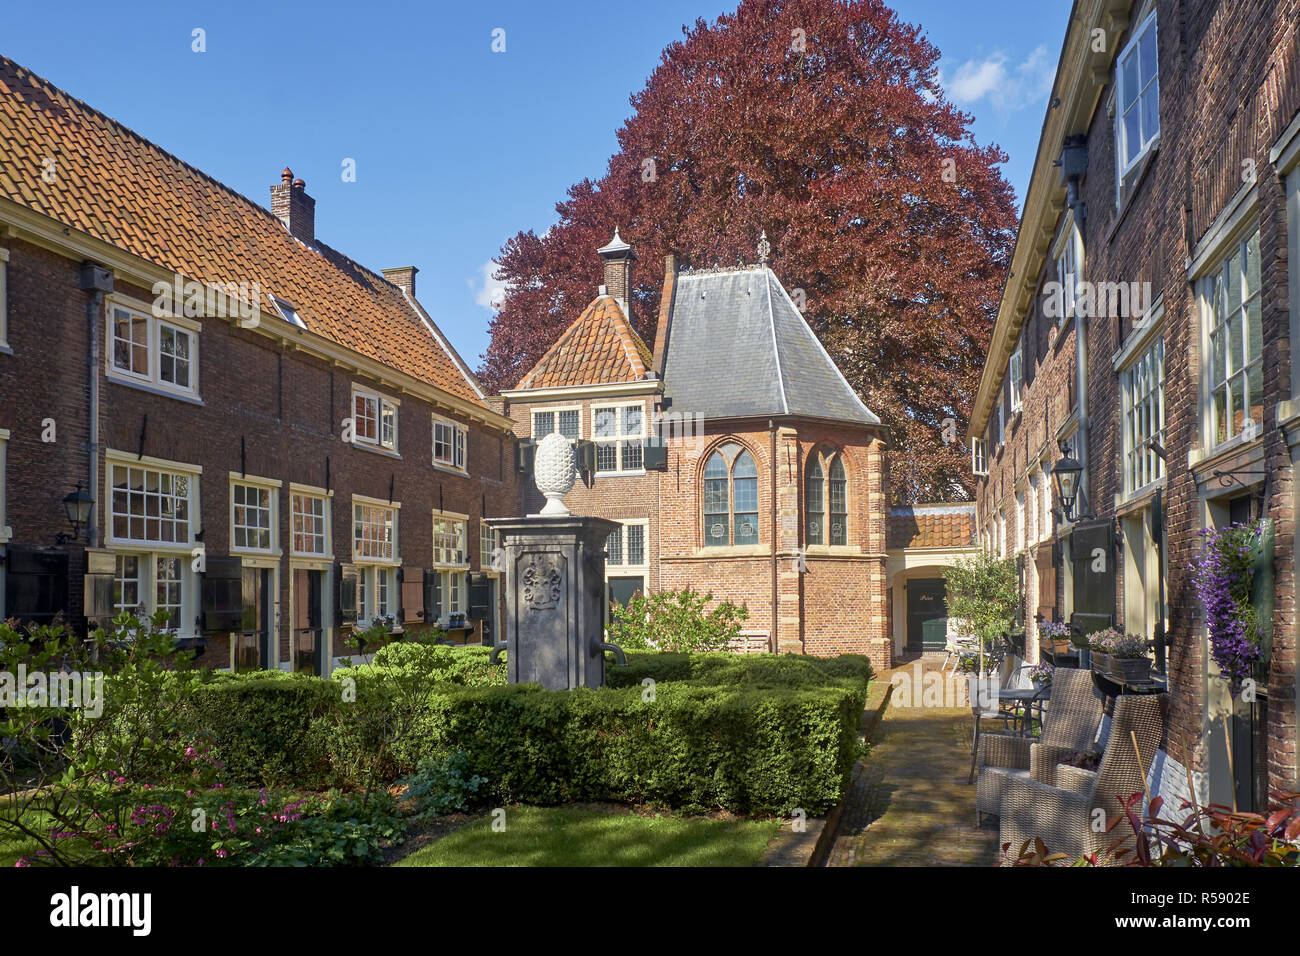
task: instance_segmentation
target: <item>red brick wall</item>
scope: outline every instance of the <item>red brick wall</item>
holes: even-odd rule
[[[291,623],[289,615],[290,482],[324,486],[329,458],[334,560],[351,561],[351,496],[355,493],[387,500],[391,481],[393,499],[401,504],[398,545],[404,566],[416,572],[432,562],[432,512],[437,509],[468,514],[468,544],[473,566],[479,568],[479,517],[514,514],[518,495],[509,436],[439,408],[438,416],[468,423],[468,478],[432,468],[432,406],[413,395],[351,374],[347,370],[225,321],[207,319],[199,336],[199,405],[153,394],[108,380],[101,369],[100,447],[202,466],[201,511],[192,525],[202,527],[208,556],[229,553],[230,472],[241,472],[241,437],[247,474],[283,481],[279,494],[279,543],[284,554],[279,577],[280,645],[287,659]],[[15,544],[45,544],[66,527],[61,500],[77,481],[86,484],[88,425],[86,293],[77,290],[78,262],[12,238],[2,244],[9,249],[9,338],[15,354],[0,356],[0,427],[10,428],[7,500]],[[364,451],[340,440],[341,421],[350,415],[351,384],[355,380],[399,399],[399,459]],[[50,446],[39,442],[40,422],[46,416],[58,420],[58,442]],[[205,662],[219,667],[227,660],[224,640],[212,638]],[[101,453],[99,487],[92,490],[103,529],[105,464]],[[153,293],[118,281],[117,292],[151,303]],[[75,612],[81,609],[80,579],[74,575],[71,600]],[[101,313],[99,329],[102,357],[106,324]],[[143,448],[139,439],[146,414]]]

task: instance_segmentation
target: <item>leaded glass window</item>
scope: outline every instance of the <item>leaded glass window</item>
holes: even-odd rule
[[[730,442],[724,445],[709,458],[705,465],[702,510],[705,547],[758,544],[758,476],[756,464],[751,454],[736,443]]]

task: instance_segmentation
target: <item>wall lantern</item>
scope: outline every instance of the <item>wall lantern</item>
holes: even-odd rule
[[[1052,467],[1052,475],[1065,520],[1072,522],[1078,519],[1075,506],[1080,494],[1080,481],[1084,465],[1067,453]]]
[[[79,482],[75,490],[64,497],[63,502],[66,517],[72,528],[71,540],[78,540],[81,528],[88,526],[94,504],[94,500],[82,488]],[[67,535],[59,535],[60,541],[69,540]]]

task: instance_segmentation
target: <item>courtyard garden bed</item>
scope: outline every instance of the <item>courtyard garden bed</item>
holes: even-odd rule
[[[165,643],[141,624],[107,669],[102,714],[32,710],[11,712],[5,735],[32,756],[27,777],[11,759],[5,788],[29,793],[0,807],[0,852],[34,866],[45,863],[318,865],[374,864],[393,859],[406,837],[424,835],[450,817],[505,806],[622,805],[666,814],[603,822],[579,818],[578,829],[624,831],[613,843],[644,827],[665,838],[651,840],[644,859],[677,859],[677,832],[718,833],[719,846],[750,861],[747,839],[765,845],[782,816],[818,816],[837,804],[862,749],[860,727],[871,671],[867,659],[632,651],[626,668],[610,668],[607,688],[549,691],[535,685],[506,686],[504,664],[490,664],[487,649],[404,642],[382,647],[366,665],[341,669],[328,679],[274,672],[230,674],[196,670],[166,656]],[[709,814],[747,818],[759,830],[729,827]],[[191,829],[196,813],[205,826]]]

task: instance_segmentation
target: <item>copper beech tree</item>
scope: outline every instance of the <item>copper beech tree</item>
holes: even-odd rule
[[[618,132],[619,149],[602,180],[577,182],[558,206],[559,222],[543,236],[521,231],[502,247],[498,277],[508,284],[479,374],[493,388],[511,388],[589,301],[602,273],[593,250],[607,243],[616,224],[639,255],[632,309],[642,337],[653,341],[664,253],[678,252],[687,266],[702,267],[755,261],[757,236],[765,230],[773,248],[771,265],[862,399],[892,428],[891,478],[896,500],[921,501],[963,496],[969,472],[964,430],[990,336],[1016,226],[1013,192],[997,168],[1007,157],[998,147],[975,145],[967,116],[948,102],[937,80],[938,49],[878,0],[743,0],[736,11],[711,23],[700,20],[664,51],[661,63],[631,102],[633,113]],[[718,363],[726,365],[725,343],[719,343]]]

